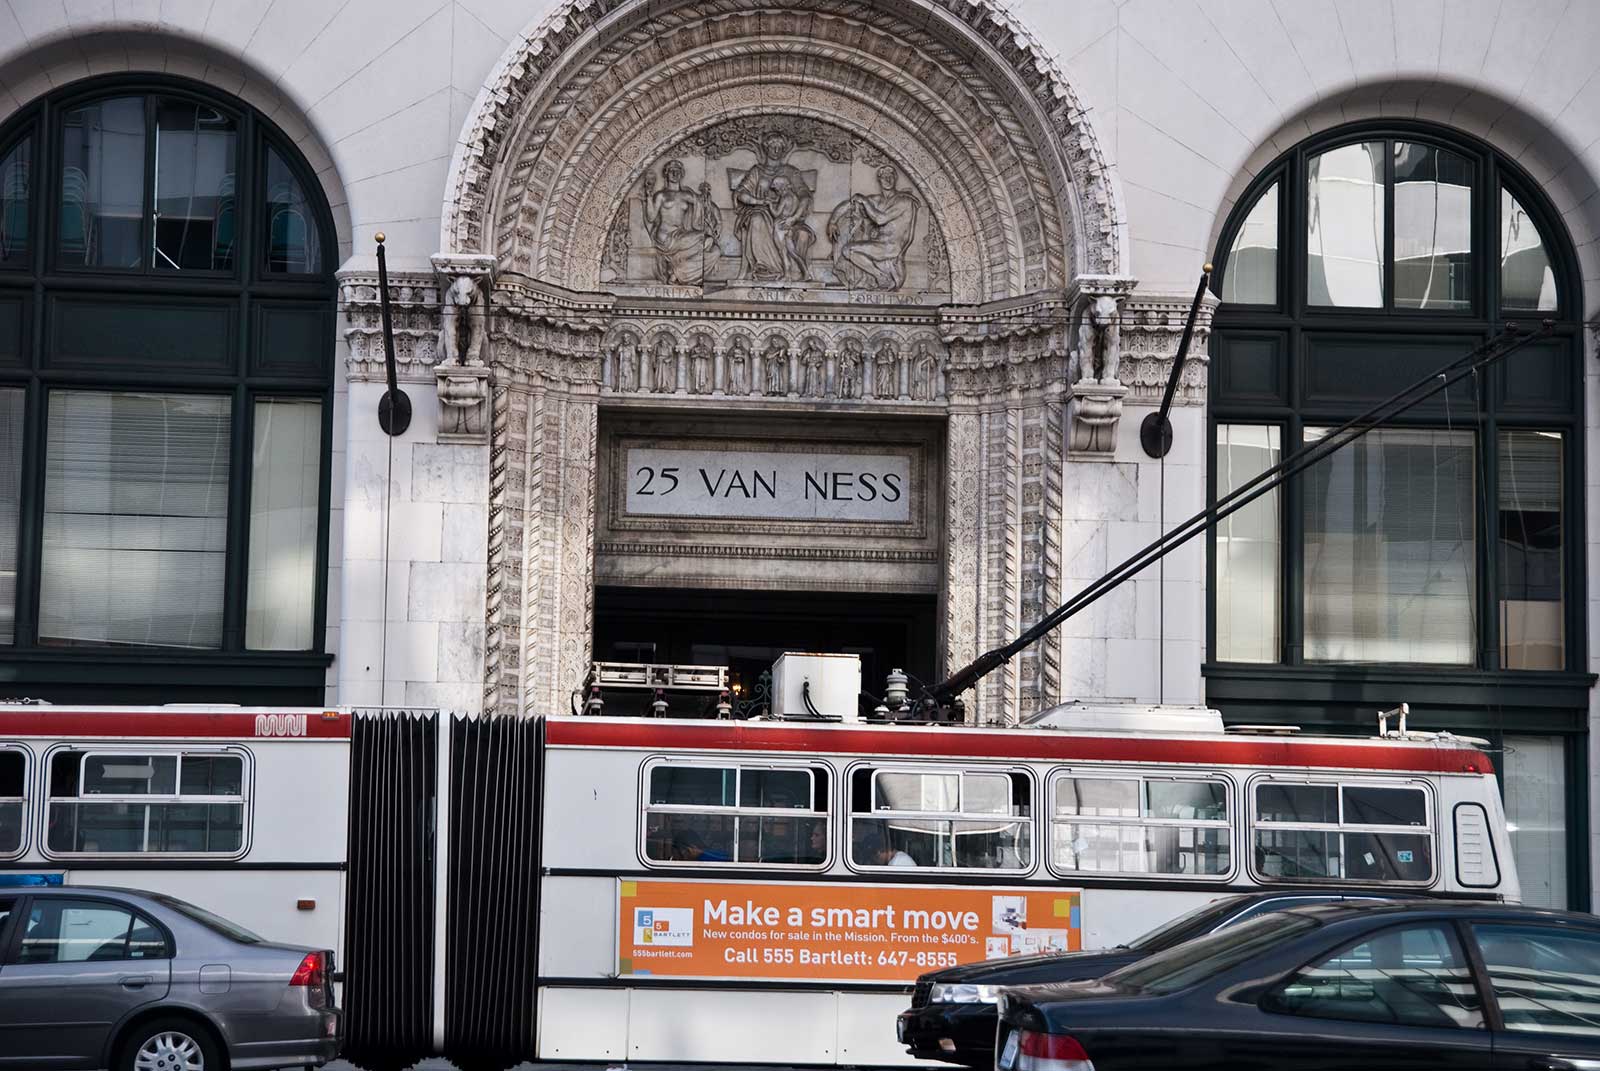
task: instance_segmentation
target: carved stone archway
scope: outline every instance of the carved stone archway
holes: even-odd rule
[[[941,560],[936,562],[945,664],[957,666],[1038,616],[1061,597],[1060,538],[1069,400],[1096,408],[1072,442],[1089,456],[1105,452],[1124,390],[1098,356],[1092,369],[1072,360],[1079,325],[1101,353],[1087,304],[1127,298],[1120,199],[1087,118],[1061,74],[1007,13],[977,0],[795,0],[779,9],[748,0],[574,0],[526,36],[504,59],[479,96],[452,163],[437,264],[444,277],[481,280],[487,293],[486,375],[439,369],[466,426],[489,426],[490,508],[485,710],[562,712],[589,659],[596,549],[598,410],[716,409],[791,417],[813,413],[943,421]],[[1014,718],[1060,697],[1060,643],[1042,645],[987,680],[974,705],[985,718]],[[470,308],[471,286],[448,290]],[[466,413],[482,397],[490,416]]]

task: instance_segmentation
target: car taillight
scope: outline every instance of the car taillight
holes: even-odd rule
[[[307,994],[308,1004],[312,1007],[324,1007],[327,1001],[327,974],[325,952],[311,952],[305,956],[289,981],[290,987],[304,987],[310,990]]]
[[[1013,1071],[1094,1071],[1093,1065],[1084,1049],[1076,1039],[1067,1035],[1046,1034],[1024,1030],[1019,1032],[1019,1050]]]

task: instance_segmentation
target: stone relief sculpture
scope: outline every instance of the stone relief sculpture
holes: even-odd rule
[[[875,195],[855,194],[834,209],[827,224],[827,235],[833,246],[833,268],[840,282],[852,289],[898,290],[904,286],[906,278],[906,254],[915,230],[920,204],[915,196],[898,188],[898,173],[894,167],[885,164],[876,170],[879,192]]]
[[[782,396],[788,394],[790,377],[789,368],[790,353],[788,340],[780,333],[770,336],[762,356],[763,369],[765,380],[765,394],[769,396]]]
[[[881,399],[891,399],[899,396],[899,366],[900,362],[898,350],[893,340],[887,339],[881,343],[874,360],[873,378],[874,394]]]
[[[930,400],[937,396],[938,361],[929,342],[924,340],[917,343],[912,361],[910,379],[910,393],[913,400]]]
[[[725,360],[727,365],[727,381],[726,390],[728,394],[740,396],[749,395],[751,388],[750,371],[752,356],[749,344],[743,335],[735,335],[729,344]]]
[[[734,231],[741,244],[742,278],[757,282],[804,281],[809,277],[809,253],[816,236],[804,220],[809,213],[814,193],[801,170],[786,162],[793,145],[790,137],[774,129],[761,137],[760,161],[740,176],[732,192],[738,215]]]
[[[864,358],[862,341],[853,337],[848,337],[843,340],[837,362],[837,395],[842,399],[855,399],[862,396],[862,378]]]
[[[1118,383],[1120,352],[1119,303],[1113,296],[1101,295],[1093,299],[1083,313],[1078,330],[1078,367],[1075,379],[1085,379],[1106,383]]]
[[[482,365],[481,351],[484,332],[482,322],[485,309],[477,275],[462,274],[453,277],[442,295],[440,314],[439,352],[441,365]]]
[[[637,389],[639,381],[639,347],[637,338],[631,334],[623,334],[615,350],[616,370],[614,384],[617,391],[630,392]]]
[[[652,360],[654,381],[653,388],[656,393],[674,393],[677,389],[677,378],[678,354],[671,338],[663,333],[657,340],[654,347]]]
[[[821,342],[813,336],[804,342],[800,356],[801,374],[801,394],[808,397],[823,397],[827,394],[826,373],[826,355]]]
[[[655,278],[662,283],[680,285],[700,285],[705,279],[707,256],[720,234],[721,220],[712,198],[709,184],[701,183],[698,194],[683,187],[685,168],[681,160],[671,159],[661,167],[662,188],[657,191],[655,175],[645,174],[644,221],[655,249]]]
[[[697,334],[689,352],[689,392],[695,394],[710,394],[712,390],[714,352],[709,338],[703,334]]]

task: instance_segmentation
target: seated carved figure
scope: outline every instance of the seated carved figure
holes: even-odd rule
[[[904,286],[906,275],[905,257],[915,229],[921,203],[911,193],[898,189],[898,172],[887,164],[876,171],[879,193],[873,196],[856,194],[835,208],[829,219],[827,233],[834,247],[833,266],[840,283],[852,289],[898,290]]]

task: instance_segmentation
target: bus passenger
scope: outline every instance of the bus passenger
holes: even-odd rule
[[[868,826],[858,826],[856,830],[853,855],[856,862],[865,865],[908,867],[919,866],[915,859],[905,851],[894,848],[886,839],[881,830]]]
[[[709,848],[699,833],[693,830],[681,830],[674,836],[674,859],[686,861],[722,862],[730,861],[729,855]]]

